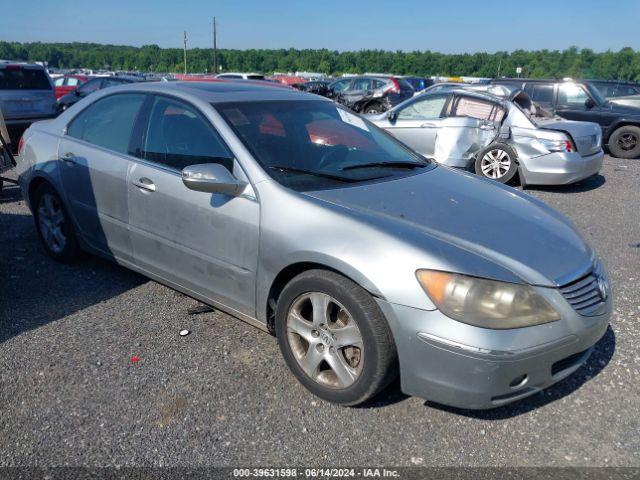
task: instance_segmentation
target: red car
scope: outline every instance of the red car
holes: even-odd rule
[[[65,95],[73,91],[80,86],[89,80],[89,77],[84,75],[64,75],[66,76],[59,77],[54,80],[55,94],[56,100]]]

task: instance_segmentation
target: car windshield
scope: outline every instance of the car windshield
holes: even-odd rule
[[[607,103],[607,100],[597,88],[593,85],[589,83],[586,83],[585,85],[589,92],[599,105],[603,105],[603,104]]]
[[[324,189],[382,179],[390,179],[411,174],[433,168],[434,164],[401,144],[389,135],[355,114],[327,101],[298,100],[292,101],[278,101],[223,103],[214,106],[269,175],[284,186],[300,191]]]

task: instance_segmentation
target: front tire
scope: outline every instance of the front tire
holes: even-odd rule
[[[36,189],[33,199],[33,209],[37,232],[40,240],[47,254],[57,261],[64,263],[72,263],[80,257],[81,251],[75,233],[72,222],[59,195],[49,183],[44,183]]]
[[[612,155],[617,158],[629,159],[633,159],[640,156],[640,128],[635,126],[627,125],[629,126],[623,126],[615,130],[609,139],[609,149]]]
[[[397,375],[397,354],[391,332],[385,318],[370,294],[350,280],[336,273],[323,270],[310,270],[294,278],[284,289],[277,303],[275,329],[280,349],[287,365],[298,380],[315,395],[330,402],[350,406],[362,403],[372,398],[391,382]]]
[[[385,111],[383,107],[378,103],[374,103],[367,105],[364,110],[363,114],[371,114],[371,115],[383,113]]]
[[[512,147],[503,143],[493,143],[478,153],[474,166],[476,174],[496,181],[502,183],[507,183],[514,177],[517,171],[516,154]]]

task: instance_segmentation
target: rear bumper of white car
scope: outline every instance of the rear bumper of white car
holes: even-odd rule
[[[600,170],[602,166],[604,155],[604,151],[600,150],[592,155],[584,157],[576,152],[555,152],[536,157],[520,160],[519,171],[521,180],[523,184],[532,185],[562,185],[571,184],[597,174]]]

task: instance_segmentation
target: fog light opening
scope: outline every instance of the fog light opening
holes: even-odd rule
[[[515,378],[510,382],[509,386],[512,388],[518,388],[523,386],[527,383],[528,377],[526,373]]]

